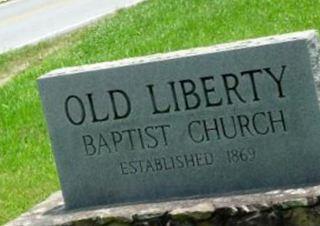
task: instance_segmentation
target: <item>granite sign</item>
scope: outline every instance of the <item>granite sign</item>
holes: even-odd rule
[[[75,208],[88,206],[176,199],[187,197],[202,197],[227,193],[299,186],[320,183],[320,115],[316,83],[319,78],[318,63],[318,45],[317,36],[314,31],[303,32],[188,50],[54,71],[39,78],[39,86],[61,183],[63,193],[67,208]]]

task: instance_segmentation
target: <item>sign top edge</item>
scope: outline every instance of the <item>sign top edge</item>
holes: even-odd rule
[[[159,53],[148,55],[122,59],[113,61],[109,61],[98,63],[90,64],[79,66],[75,66],[57,69],[50,72],[39,77],[38,80],[44,80],[50,78],[59,77],[67,75],[71,75],[91,71],[97,71],[106,69],[117,68],[128,66],[148,63],[160,61],[164,61],[184,57],[188,57],[212,53],[216,53],[226,51],[237,50],[251,47],[266,46],[264,45],[276,44],[293,41],[304,40],[314,42],[318,39],[318,34],[316,30],[305,30],[307,31],[296,32],[283,34],[243,40],[232,42],[225,43],[202,47],[198,47],[170,52],[163,53]]]

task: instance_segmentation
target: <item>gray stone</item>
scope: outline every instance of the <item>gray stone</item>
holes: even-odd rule
[[[153,209],[150,208],[146,210],[143,210],[134,215],[133,218],[134,220],[143,221],[149,220],[152,219],[159,218],[167,214],[165,210],[157,208]]]
[[[296,204],[287,209],[287,203],[295,203],[299,200],[317,200],[320,194],[320,186],[299,189],[302,193],[294,189],[286,190],[279,190],[273,193],[258,193],[245,195],[231,196],[216,198],[188,199],[184,200],[144,204],[125,205],[120,207],[113,207],[103,206],[92,208],[73,210],[68,210],[64,208],[64,204],[61,192],[54,193],[49,198],[15,220],[5,226],[46,226],[50,225],[54,226],[99,225],[118,225],[123,226],[128,225],[132,226],[143,225],[197,225],[201,226],[214,225],[220,226],[225,225],[242,225],[246,226],[251,225],[271,226],[280,225],[295,225],[302,226],[301,222],[304,221],[311,223],[306,225],[320,225],[312,222],[320,222],[320,207],[319,202],[307,205],[303,201],[302,206]]]
[[[312,31],[256,39],[209,47],[188,50],[54,71],[39,79],[39,86],[54,151],[63,194],[67,208],[76,208],[92,206],[179,199],[189,197],[202,197],[232,193],[262,191],[316,184],[320,182],[320,151],[320,119],[318,97],[316,87],[320,87],[319,70],[319,49],[316,32]]]
[[[190,218],[198,220],[205,220],[210,218],[215,209],[212,203],[201,203],[197,205],[191,207],[177,208],[173,210],[169,213],[174,220],[179,219],[186,219]]]
[[[300,199],[286,201],[286,202],[281,203],[281,208],[284,209],[288,209],[298,207],[304,207],[309,206],[309,203],[307,198],[298,198]]]

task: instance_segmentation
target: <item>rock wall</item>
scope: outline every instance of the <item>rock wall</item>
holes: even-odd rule
[[[163,225],[168,226],[247,226],[320,226],[320,186],[286,190],[279,190],[261,193],[222,197],[195,199],[165,202],[142,204],[135,204],[113,207],[96,207],[96,208],[68,211],[64,209],[63,201],[61,192],[54,193],[49,198],[15,220],[7,224],[7,226],[21,226],[25,225],[40,226],[52,225],[75,226],[128,226],[132,225],[137,226],[159,226]]]

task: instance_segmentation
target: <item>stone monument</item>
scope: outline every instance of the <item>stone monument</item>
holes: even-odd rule
[[[318,63],[319,49],[316,31],[303,32],[168,53],[53,71],[39,79],[40,92],[48,125],[66,207],[70,209],[93,206],[160,201],[251,192],[318,184],[320,180],[320,114],[316,86],[319,86],[319,70]]]

